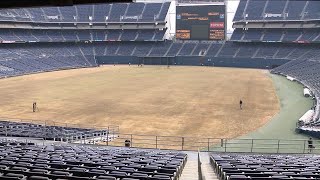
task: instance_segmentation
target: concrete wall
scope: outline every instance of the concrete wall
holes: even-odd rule
[[[206,66],[231,67],[248,68],[253,68],[270,69],[282,65],[290,60],[276,59],[263,59],[253,58],[255,59],[249,58],[230,58],[210,57],[188,56],[164,57],[143,57],[121,56],[98,56],[97,58],[98,64],[126,64],[130,63],[132,64],[136,64],[140,63],[150,65],[180,65],[201,66],[201,65]]]
[[[139,63],[139,59],[138,57],[128,56],[97,56],[96,59],[97,59],[97,63],[100,64],[129,64],[129,63],[133,64],[137,64]]]

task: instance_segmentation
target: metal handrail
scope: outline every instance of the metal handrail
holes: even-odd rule
[[[130,147],[149,148],[164,149],[197,151],[199,148],[201,151],[230,152],[254,152],[277,153],[306,153],[311,152],[320,154],[320,140],[313,140],[313,144],[315,148],[310,149],[308,145],[308,139],[272,139],[268,138],[262,139],[253,139],[245,138],[241,139],[219,138],[192,137],[184,136],[164,136],[154,135],[132,134],[120,134],[119,131],[118,126],[108,126],[108,129],[102,130],[99,136],[92,134],[91,139],[86,137],[81,140],[76,139],[77,143],[86,144],[92,142],[102,145],[117,146],[124,146],[124,140],[130,140]],[[68,142],[75,142],[72,135],[66,133],[64,137],[71,140]],[[31,123],[27,120],[15,119],[14,121]],[[44,123],[44,129],[49,121],[34,121]],[[1,128],[0,129],[6,135],[7,127]],[[81,133],[75,136],[82,136]]]
[[[115,125],[102,126],[96,127],[98,126],[93,127],[89,127],[89,125],[88,124],[72,123],[61,123],[60,121],[50,120],[44,120],[26,119],[12,118],[4,117],[0,117],[0,120],[3,121],[13,122],[26,123],[30,123],[42,125],[58,126],[63,127],[81,128],[86,129],[90,129],[105,130],[109,128],[116,129],[117,129],[117,132],[119,132],[119,126]]]
[[[201,180],[205,180],[205,176],[203,175],[202,164],[200,152],[198,149],[198,179]]]
[[[115,138],[102,145],[117,146],[124,146],[124,140],[130,140],[131,146],[129,147],[148,148],[165,149],[195,151],[200,149],[200,151],[219,152],[254,152],[277,153],[306,153],[310,150],[307,145],[307,139],[237,139],[215,138],[204,138],[186,137],[164,136],[143,135],[131,134],[118,134]],[[313,153],[320,153],[320,140],[313,140],[314,144],[318,145],[318,148],[312,148]]]

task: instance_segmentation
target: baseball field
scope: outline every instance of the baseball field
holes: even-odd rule
[[[0,116],[4,118],[39,120],[49,120],[69,124],[80,124],[90,127],[99,127],[111,125],[119,126],[121,133],[173,136],[211,137],[224,137],[231,138],[246,134],[266,124],[279,110],[279,102],[272,82],[267,71],[254,69],[221,68],[215,67],[186,67],[180,66],[167,68],[166,66],[147,66],[141,67],[116,65],[118,66],[104,66],[96,68],[79,69],[42,73],[10,78],[0,80]],[[32,102],[37,102],[38,112],[32,112]],[[240,98],[243,102],[243,110],[239,109]]]

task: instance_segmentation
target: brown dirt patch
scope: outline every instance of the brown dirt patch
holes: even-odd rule
[[[147,66],[140,68],[133,66],[106,66],[97,68],[70,70],[30,75],[5,79],[0,80],[0,116],[3,117],[42,120],[48,119],[64,123],[81,123],[90,127],[96,126],[119,125],[121,133],[132,133],[139,134],[202,137],[234,137],[243,135],[264,125],[273,115],[279,111],[279,105],[272,81],[264,71],[251,69],[192,67],[172,67],[168,69],[163,66]],[[32,113],[32,101],[37,101],[40,112]],[[244,110],[239,109],[239,99],[244,100]]]

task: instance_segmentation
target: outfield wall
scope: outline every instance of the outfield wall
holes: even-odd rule
[[[251,58],[232,58],[210,57],[188,56],[164,57],[146,57],[124,56],[97,56],[96,58],[98,64],[135,64],[158,65],[174,65],[207,66],[228,67],[251,68],[271,69],[286,63],[290,60],[280,59],[273,59]]]

